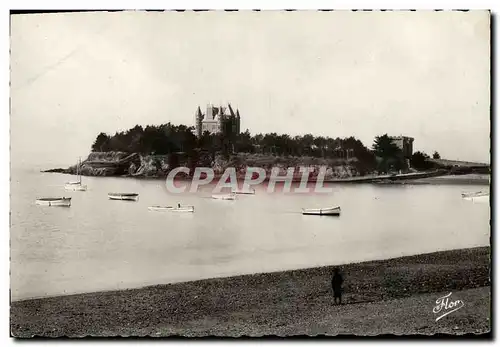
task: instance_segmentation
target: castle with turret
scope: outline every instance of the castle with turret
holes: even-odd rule
[[[206,107],[206,113],[202,114],[200,107],[198,107],[195,116],[195,126],[196,136],[201,137],[207,130],[210,134],[214,134],[224,132],[226,135],[229,131],[233,135],[238,135],[240,132],[240,116],[238,108],[235,113],[229,103],[227,107],[223,106],[216,107],[210,104]]]

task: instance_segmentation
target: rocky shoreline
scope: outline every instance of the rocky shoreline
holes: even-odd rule
[[[142,178],[165,178],[174,167],[184,167],[193,168],[198,167],[213,168],[216,177],[221,176],[227,168],[234,168],[238,178],[245,178],[247,167],[258,167],[264,169],[269,177],[272,168],[281,168],[283,176],[289,167],[296,167],[299,175],[298,168],[302,166],[308,166],[314,169],[312,177],[318,174],[321,167],[327,167],[326,179],[352,178],[360,175],[356,167],[358,163],[354,160],[327,159],[308,157],[277,157],[269,155],[238,153],[226,158],[220,155],[205,154],[199,154],[194,158],[189,156],[185,153],[179,153],[174,156],[168,155],[141,155],[136,153],[112,152],[93,152],[81,163],[80,172],[83,176],[120,176]],[[77,167],[74,165],[66,169],[60,168],[50,169],[42,172],[76,174]],[[183,173],[179,173],[176,177],[182,177]]]
[[[334,178],[328,177],[322,182],[327,183],[365,183],[383,185],[433,185],[437,184],[442,185],[444,184],[449,185],[457,184],[462,185],[480,185],[489,186],[491,183],[491,176],[486,174],[474,174],[452,175],[444,171],[437,171],[415,173],[412,178],[407,175],[370,175],[345,178]],[[122,175],[111,175],[111,176],[135,178],[138,179],[165,179],[166,175],[135,175],[126,174]],[[56,168],[42,171],[48,173],[52,173],[75,174],[72,170],[60,168]],[[190,181],[191,177],[176,177],[176,180],[181,180]],[[238,180],[245,180],[245,174],[236,176]],[[299,177],[292,179],[293,182],[301,182],[301,178]],[[213,178],[216,182],[223,175],[217,175]],[[309,179],[308,182],[313,183],[315,179]],[[265,182],[269,181],[269,176],[263,181]],[[106,175],[89,175],[92,176],[108,176]]]
[[[357,334],[362,335],[385,334],[444,334],[488,333],[491,329],[490,247],[474,248],[448,251],[339,266],[345,278],[343,305],[334,306],[329,282],[333,266],[204,280],[117,291],[91,293],[11,302],[11,332],[15,337],[50,336],[210,336],[317,335]],[[463,309],[437,322],[432,310],[438,297],[450,293],[467,304]]]
[[[296,167],[296,176],[292,181],[299,182],[303,179],[298,167],[307,166],[311,167],[314,171],[309,178],[309,182],[314,182],[321,168],[326,167],[324,182],[331,183],[365,183],[388,184],[463,184],[489,184],[489,174],[476,175],[471,174],[475,169],[462,168],[458,174],[454,174],[456,170],[451,168],[446,168],[403,174],[390,174],[364,173],[358,170],[360,163],[355,159],[346,160],[342,159],[327,159],[308,157],[279,157],[267,155],[239,153],[224,159],[221,155],[203,154],[198,154],[195,159],[186,155],[186,153],[179,153],[174,156],[168,155],[141,155],[136,153],[114,152],[93,152],[81,163],[80,172],[83,176],[109,176],[160,179],[166,178],[173,167],[181,166],[190,168],[199,167],[213,168],[215,175],[215,179],[219,179],[227,168],[235,168],[237,179],[245,179],[247,167],[256,167],[264,169],[268,180],[271,174],[271,169],[276,168],[281,170],[280,175],[286,175],[288,167]],[[75,174],[77,167],[74,165],[68,168],[56,168],[42,171],[52,173]],[[181,173],[176,175],[176,179],[191,179]],[[451,177],[463,177],[463,179],[447,179]],[[486,167],[480,170],[484,171]]]

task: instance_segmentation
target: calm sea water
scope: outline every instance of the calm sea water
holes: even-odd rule
[[[102,290],[111,290],[205,278],[380,259],[444,250],[489,245],[490,229],[489,223],[490,215],[489,204],[474,203],[461,199],[460,192],[489,189],[485,186],[433,185],[380,186],[368,185],[332,185],[335,192],[323,195],[266,193],[263,187],[253,196],[238,196],[237,201],[221,201],[210,199],[210,189],[193,194],[174,195],[168,193],[162,180],[140,180],[121,178],[83,177],[89,188],[87,192],[66,192],[63,187],[65,181],[74,180],[71,176],[20,170],[12,173],[11,188],[11,292],[12,300]],[[337,205],[342,207],[342,217],[302,216],[300,210],[304,207],[325,207]],[[72,196],[71,208],[35,206],[35,198],[44,196]],[[148,211],[147,206],[177,204],[195,205],[196,213],[189,214]],[[112,201],[107,199],[107,192],[139,192],[139,202]]]

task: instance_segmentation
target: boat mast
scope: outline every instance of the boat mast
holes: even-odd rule
[[[80,171],[81,163],[81,157],[79,157],[79,159],[77,169],[77,173],[79,181],[80,185],[82,181],[81,176],[81,169]]]

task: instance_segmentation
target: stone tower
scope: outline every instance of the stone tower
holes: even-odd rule
[[[195,122],[196,135],[197,137],[201,137],[202,133],[202,122],[204,118],[204,117],[199,106],[195,114]]]

